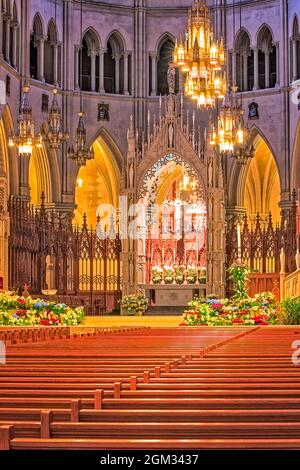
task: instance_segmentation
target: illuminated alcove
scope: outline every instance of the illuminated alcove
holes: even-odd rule
[[[254,158],[251,161],[248,168],[246,179],[244,195],[244,205],[247,210],[247,214],[250,220],[254,221],[258,212],[260,214],[261,218],[266,220],[269,213],[271,212],[274,223],[280,223],[280,210],[279,206],[280,196],[280,179],[278,169],[273,155],[265,141],[261,138],[256,149]]]
[[[88,161],[86,165],[81,167],[77,175],[75,194],[75,200],[76,208],[74,218],[74,222],[80,226],[82,225],[84,213],[86,214],[88,226],[96,226],[97,220],[97,210],[100,204],[109,204],[116,208],[118,207],[118,203],[120,182],[120,176],[118,168],[113,155],[111,151],[102,138],[98,138],[93,145],[95,156],[93,160]]]
[[[45,198],[45,202],[47,203],[52,201],[52,194],[51,181],[50,170],[48,160],[45,151],[44,147],[34,147],[29,163],[29,181],[30,201],[33,206],[40,206],[41,202],[41,196],[43,192]]]

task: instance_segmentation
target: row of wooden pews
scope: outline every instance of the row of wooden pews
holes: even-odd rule
[[[124,329],[112,335],[84,333],[71,338],[12,345],[8,347],[8,359],[6,365],[0,367],[0,446],[1,450],[16,449],[181,449],[187,448],[210,449],[218,448],[255,449],[300,449],[300,369],[291,362],[292,344],[300,333],[300,328],[267,327],[239,328],[181,328]]]

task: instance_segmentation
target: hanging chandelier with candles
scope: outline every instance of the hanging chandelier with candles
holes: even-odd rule
[[[43,139],[49,142],[50,147],[55,149],[59,148],[62,142],[67,141],[69,137],[68,133],[63,131],[62,118],[61,111],[58,103],[57,96],[57,91],[56,87],[53,91],[53,99],[49,114],[48,125],[48,131],[43,133]]]
[[[81,36],[80,63],[80,110],[78,114],[79,117],[78,124],[76,131],[75,141],[75,145],[70,146],[68,150],[68,157],[77,163],[77,166],[80,167],[86,165],[86,162],[94,158],[94,151],[92,146],[88,147],[86,144],[86,131],[83,118],[84,116],[83,108],[82,91],[82,65],[83,59],[82,54],[83,46],[82,42],[83,30],[83,11],[82,0],[81,0],[80,5],[80,32]]]
[[[32,109],[30,105],[29,98],[29,92],[30,88],[27,82],[23,85],[21,103],[18,120],[17,121],[17,130],[16,134],[9,137],[9,147],[17,146],[19,157],[31,157],[33,151],[33,147],[36,145],[38,147],[42,147],[42,138],[41,134],[35,134],[34,121],[32,115]]]
[[[217,121],[217,126],[210,125],[209,143],[213,146],[218,146],[221,153],[231,155],[241,162],[245,162],[248,158],[252,158],[254,154],[254,149],[250,139],[249,129],[244,124],[244,110],[242,104],[242,91],[240,96],[240,100],[238,100],[237,92],[238,88],[234,85],[232,88],[232,93],[226,96],[220,108]],[[241,0],[240,1],[239,9],[240,17],[240,31],[242,27],[242,13]],[[233,1],[233,18],[235,18],[235,2]],[[235,21],[233,21],[233,37],[235,37]],[[242,71],[241,81],[243,81],[243,69]]]
[[[211,125],[210,127],[209,142],[212,146],[218,145],[220,152],[226,154],[234,155],[243,149],[248,138],[248,130],[244,125],[243,116],[244,112],[238,101],[236,94],[236,88],[234,88],[231,96],[227,95],[224,100],[220,108],[217,121],[217,126]]]
[[[224,70],[225,60],[225,55],[223,41],[219,41],[215,40],[210,21],[209,10],[204,0],[194,0],[193,7],[189,10],[188,19],[188,26],[184,40],[176,41],[173,57],[174,65],[178,67],[186,73],[185,94],[197,101],[198,107],[215,107],[217,98],[223,99],[226,93],[226,79]]]

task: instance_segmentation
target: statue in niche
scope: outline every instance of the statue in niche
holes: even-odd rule
[[[169,94],[175,94],[175,77],[176,71],[173,62],[169,62],[168,67],[167,78],[168,84]]]
[[[170,123],[168,129],[169,148],[173,148],[174,146],[174,130],[173,125],[174,124]]]
[[[129,264],[129,282],[133,282],[134,280],[134,274],[133,276],[134,270],[134,265],[133,267],[134,261],[134,257],[133,253],[129,253],[129,258],[128,256]]]
[[[212,186],[212,183],[213,171],[211,162],[210,161],[208,168],[208,182],[209,186]]]
[[[131,161],[129,168],[129,188],[133,188],[134,184],[134,171],[133,164]]]

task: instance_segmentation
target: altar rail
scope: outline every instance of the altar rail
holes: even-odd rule
[[[27,284],[32,295],[40,295],[47,290],[54,295],[51,299],[61,301],[72,306],[84,305],[88,314],[102,314],[117,308],[120,297],[121,269],[120,255],[121,245],[118,235],[113,239],[100,239],[95,231],[87,227],[86,216],[82,228],[73,226],[70,222],[63,220],[59,214],[47,212],[43,200],[40,209],[35,209],[26,202],[11,198],[9,203],[10,221],[9,252],[9,288],[18,290]]]

